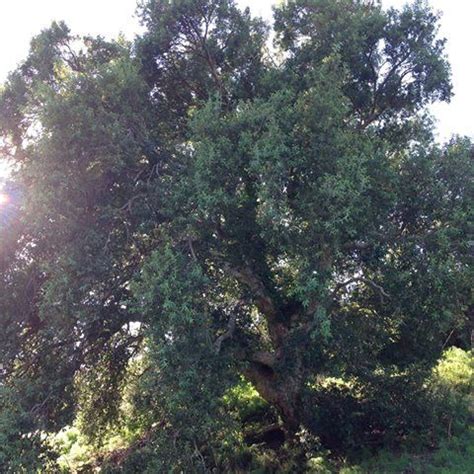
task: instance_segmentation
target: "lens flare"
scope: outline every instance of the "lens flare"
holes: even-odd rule
[[[7,204],[9,201],[9,196],[7,194],[0,192],[0,206]]]

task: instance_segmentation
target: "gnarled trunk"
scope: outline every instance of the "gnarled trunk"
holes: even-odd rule
[[[251,291],[253,295],[254,304],[266,321],[268,334],[273,350],[255,352],[245,358],[247,365],[243,372],[246,377],[254,386],[263,399],[276,408],[283,422],[287,436],[293,437],[300,427],[301,397],[304,381],[304,369],[301,354],[287,349],[288,337],[295,330],[303,328],[305,312],[301,304],[297,302],[283,304],[264,283],[261,277],[249,266],[244,265],[238,268],[226,267],[230,274]]]
[[[261,353],[257,359],[250,362],[244,371],[244,375],[254,386],[262,398],[266,400],[269,404],[276,408],[283,422],[286,434],[291,438],[298,430],[300,425],[301,393],[303,386],[303,378],[300,370],[291,373],[281,370],[276,369],[270,361],[264,362],[266,353]]]

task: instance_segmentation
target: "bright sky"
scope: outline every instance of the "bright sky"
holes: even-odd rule
[[[0,9],[0,83],[4,80],[7,74],[27,55],[30,39],[54,20],[64,20],[75,34],[100,34],[107,37],[113,37],[121,32],[130,37],[140,30],[138,22],[134,15],[137,0],[48,0],[1,0]],[[471,117],[471,110],[474,105],[474,65],[472,59],[472,49],[474,45],[474,30],[472,23],[474,16],[474,3],[470,0],[430,0],[431,5],[443,12],[441,34],[448,39],[447,49],[452,67],[455,97],[449,105],[441,104],[433,107],[433,112],[437,118],[440,138],[444,140],[454,133],[474,137],[474,122]],[[271,18],[271,6],[276,0],[237,0],[243,6],[250,6],[253,13],[267,18]],[[406,0],[383,0],[384,6],[402,6]],[[0,162],[0,177],[4,172]]]

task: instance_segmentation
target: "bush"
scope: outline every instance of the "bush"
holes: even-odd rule
[[[336,452],[358,452],[379,447],[419,446],[435,446],[445,437],[450,437],[465,430],[474,408],[472,389],[473,360],[472,354],[457,348],[449,348],[428,378],[417,378],[409,374],[379,374],[363,380],[357,379],[346,381],[331,378],[325,379],[314,385],[307,392],[305,406],[306,419],[310,430],[320,438],[324,446]]]
[[[446,350],[438,364],[433,371],[432,377],[429,382],[429,389],[436,402],[433,406],[434,416],[438,422],[438,436],[446,435],[450,438],[453,434],[462,432],[467,424],[474,415],[474,394],[473,390],[474,386],[474,361],[472,351],[465,351],[459,348],[453,347]]]

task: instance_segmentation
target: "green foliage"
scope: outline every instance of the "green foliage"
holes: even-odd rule
[[[471,352],[465,351],[459,348],[451,347],[444,353],[442,358],[434,370],[434,378],[433,383],[440,389],[444,389],[463,396],[467,396],[472,395],[473,385],[474,381],[472,377],[474,366],[473,367],[474,360]]]
[[[270,421],[272,421],[272,415],[269,409],[270,408],[267,402],[262,398],[251,384],[246,381],[241,381],[240,383],[230,388],[224,396],[223,399],[225,405],[228,410],[234,410],[238,419],[242,423],[247,423],[251,420],[261,422],[266,418]]]
[[[384,376],[375,380],[362,382],[355,380],[348,383],[327,381],[312,390],[306,403],[308,411],[308,426],[321,440],[323,445],[338,453],[357,453],[364,449],[371,450],[382,446],[396,447],[413,435],[420,439],[431,434],[432,423],[438,421],[430,417],[432,400],[426,392],[408,376],[399,375],[390,377]]]
[[[46,433],[35,430],[34,419],[34,413],[25,411],[21,405],[15,398],[13,391],[3,386],[0,386],[0,468],[1,472],[10,473],[22,473],[39,472],[40,469],[52,469],[56,466],[55,461],[57,456],[45,442],[47,438]]]
[[[357,455],[381,446],[387,448],[424,449],[436,447],[444,438],[463,435],[473,414],[472,394],[473,374],[473,358],[471,353],[457,348],[449,348],[431,373],[423,380],[418,381],[408,374],[381,374],[378,380],[360,380],[354,379],[346,382],[340,379],[323,379],[310,387],[307,401],[309,424],[324,444],[335,452]]]
[[[299,471],[324,443],[340,453],[360,445],[395,445],[417,437],[425,444],[437,423],[445,435],[461,429],[466,411],[462,393],[470,368],[455,376],[453,359],[464,357],[452,350],[433,376],[428,377],[446,346],[468,347],[472,310],[472,142],[459,136],[438,147],[426,105],[451,96],[450,74],[436,15],[423,1],[385,12],[378,2],[359,0],[290,0],[274,10],[275,51],[267,51],[269,25],[239,9],[232,0],[146,0],[138,8],[146,31],[132,43],[74,36],[63,23],[55,23],[33,39],[29,56],[9,77],[0,93],[0,144],[15,170],[5,188],[11,198],[0,210],[0,363],[0,385],[5,392],[6,467],[14,458],[19,470],[38,463],[51,435],[67,427],[79,431],[78,443],[62,440],[64,456],[126,472],[268,470]],[[85,447],[72,455],[76,443]]]
[[[474,466],[474,452],[472,448],[474,439],[472,428],[470,430],[448,440],[444,440],[436,450],[414,453],[407,452],[403,453],[396,453],[385,451],[381,452],[377,456],[364,461],[356,465],[346,465],[343,467],[338,466],[326,461],[323,465],[326,470],[315,470],[309,472],[338,472],[342,474],[383,473],[391,473],[412,472],[418,474],[426,473],[443,474],[454,474],[471,472]]]
[[[434,370],[430,381],[429,388],[436,402],[433,407],[438,423],[438,435],[441,437],[445,435],[452,436],[463,432],[465,428],[472,420],[474,413],[474,359],[472,351],[464,351],[456,347],[452,347],[446,351]]]

